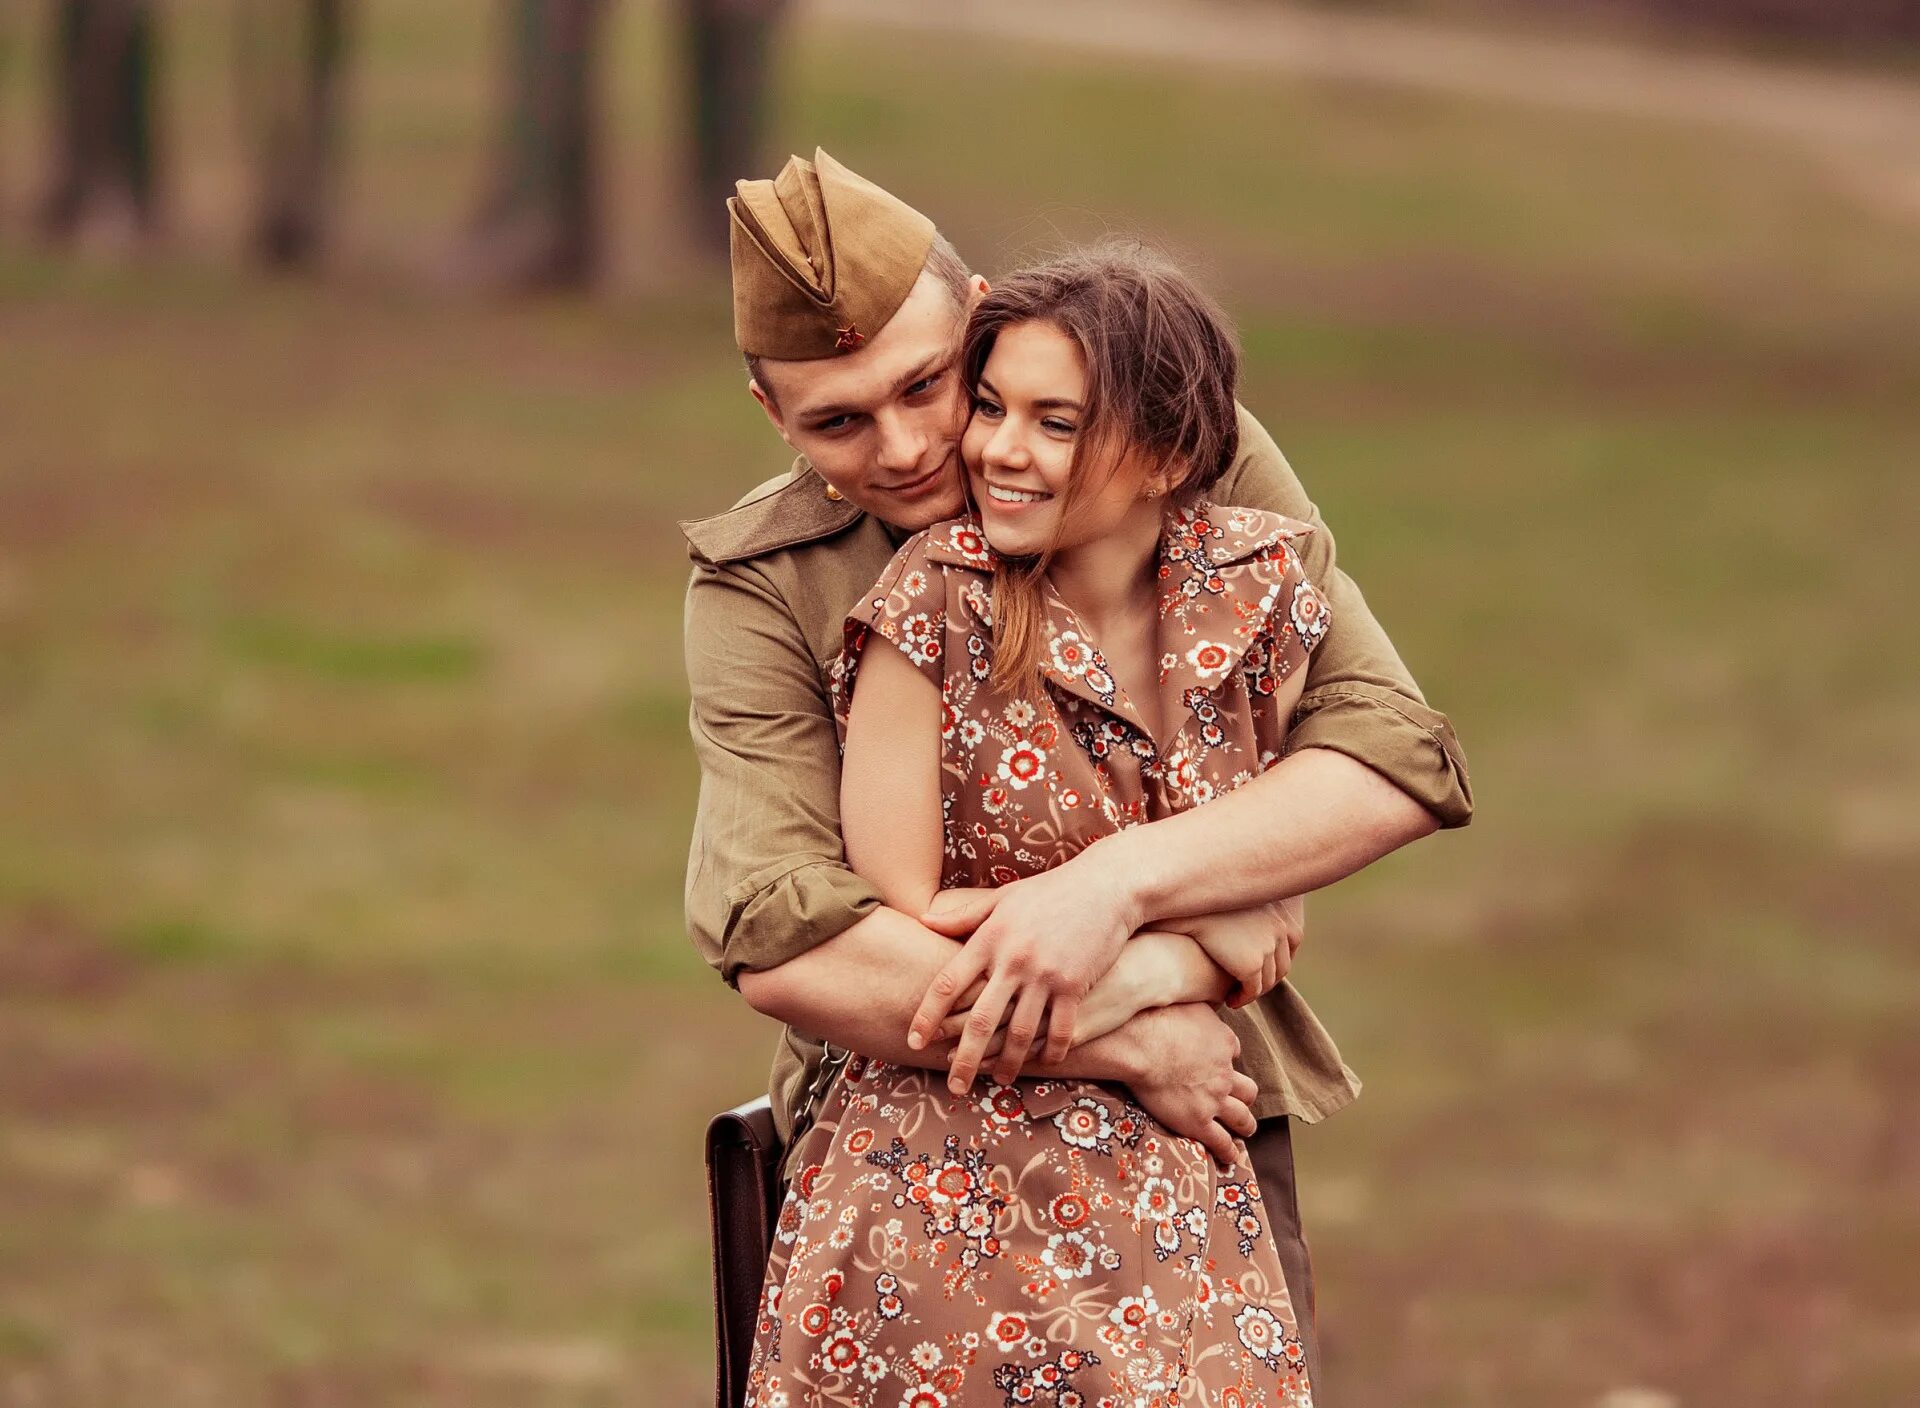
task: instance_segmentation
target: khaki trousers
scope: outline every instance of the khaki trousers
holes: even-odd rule
[[[1289,1119],[1283,1116],[1260,1120],[1256,1134],[1246,1142],[1270,1228],[1274,1236],[1307,1359],[1307,1369],[1316,1405],[1322,1402],[1319,1379],[1320,1364],[1315,1331],[1315,1296],[1310,1252],[1303,1234],[1296,1193]]]

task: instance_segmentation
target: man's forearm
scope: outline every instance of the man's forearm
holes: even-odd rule
[[[916,1051],[906,1045],[907,1028],[931,981],[960,945],[895,911],[882,908],[871,913],[835,937],[777,967],[739,975],[739,990],[756,1010],[832,1044],[899,1065],[944,1070],[956,1042],[942,1039]],[[1030,1061],[1022,1073],[1129,1082],[1154,1059],[1149,1028],[1135,1019],[1107,1035],[1074,1048],[1060,1065],[1041,1068]]]
[[[1392,783],[1360,762],[1329,750],[1308,748],[1201,807],[1105,838],[1067,864],[1102,870],[1103,880],[1130,898],[1136,929],[1160,920],[1238,909],[1304,894],[1344,878],[1403,845],[1438,829],[1432,814]]]

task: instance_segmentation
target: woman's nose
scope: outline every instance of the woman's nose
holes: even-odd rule
[[[1023,439],[1007,421],[1003,421],[994,431],[982,454],[988,463],[1010,469],[1023,469],[1031,462]]]

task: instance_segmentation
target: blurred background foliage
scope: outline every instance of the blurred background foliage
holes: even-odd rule
[[[0,1402],[23,1405],[696,1403],[709,1375],[705,1208],[697,1140],[707,1115],[762,1089],[773,1032],[696,961],[681,926],[679,890],[696,776],[685,739],[679,519],[721,510],[786,455],[744,395],[690,135],[730,113],[760,172],[818,143],[931,212],[989,275],[1062,240],[1125,230],[1169,244],[1223,296],[1248,352],[1246,398],[1288,451],[1428,693],[1455,718],[1481,812],[1470,830],[1426,842],[1315,900],[1297,975],[1368,1082],[1366,1099],[1298,1141],[1304,1213],[1318,1253],[1326,1397],[1344,1405],[1714,1405],[1888,1408],[1920,1397],[1920,94],[1910,4],[795,4],[766,29],[764,126],[735,103],[696,116],[685,10],[640,0],[576,8],[581,104],[527,82],[508,44],[530,7],[368,0],[347,6],[331,88],[281,11],[197,0],[154,7],[151,123],[154,202],[102,157],[80,219],[49,223],[59,187],[55,6],[0,11]],[[580,170],[558,177],[515,146],[558,141]]]

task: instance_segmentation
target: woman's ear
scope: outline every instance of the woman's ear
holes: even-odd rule
[[[1171,466],[1154,471],[1146,481],[1146,496],[1155,499],[1171,499],[1180,489],[1188,476]]]

